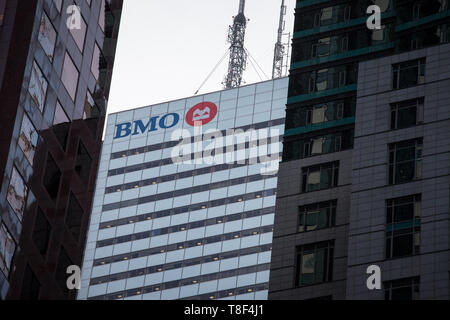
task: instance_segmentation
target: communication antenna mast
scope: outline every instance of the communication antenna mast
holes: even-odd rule
[[[284,75],[283,69],[286,68],[286,74],[287,74],[289,55],[289,43],[283,43],[283,39],[285,27],[285,19],[287,6],[286,8],[285,4],[285,0],[282,0],[279,23],[277,43],[275,45],[274,56],[272,77],[273,79],[282,77]],[[288,34],[288,38],[290,42],[290,34]],[[286,61],[284,60],[286,57]]]
[[[240,0],[239,7],[239,13],[234,19],[233,26],[229,27],[228,41],[230,44],[230,53],[228,71],[223,84],[226,89],[235,88],[240,86],[242,81],[243,72],[246,68],[247,60],[247,55],[244,44],[247,20],[244,14],[245,4],[245,0]]]

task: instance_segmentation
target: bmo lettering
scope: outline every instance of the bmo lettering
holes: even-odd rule
[[[146,132],[151,132],[156,131],[160,128],[165,129],[169,129],[177,125],[179,121],[180,117],[177,113],[170,113],[160,118],[160,116],[156,116],[149,119],[147,123],[145,123],[141,120],[136,120],[133,122],[127,122],[120,124],[116,125],[116,133],[114,139],[122,138],[126,137],[130,135],[135,135],[142,134]]]

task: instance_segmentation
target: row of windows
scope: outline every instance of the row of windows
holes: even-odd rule
[[[312,40],[310,41],[294,42],[293,47],[293,51],[292,62],[294,63],[311,59],[325,57],[350,51],[364,48],[388,42],[391,40],[391,36],[392,24],[385,24],[381,29],[371,30],[364,29],[352,31],[334,36],[330,36]]]
[[[356,97],[350,97],[345,99],[333,100],[318,104],[303,106],[293,106],[288,108],[286,112],[286,130],[290,129],[320,124],[326,122],[338,120],[355,116],[356,106]]]
[[[368,6],[375,4],[379,6],[383,13],[391,8],[391,0],[354,0],[352,1],[347,1],[347,3],[315,9],[304,14],[296,19],[294,28],[294,32],[306,30],[348,21],[352,19],[366,16],[366,11]]]
[[[144,147],[130,149],[113,153],[109,156],[111,160],[120,158],[124,158],[128,156],[138,155],[144,153],[170,148],[179,145],[181,141],[167,141],[162,143],[144,146]],[[285,119],[278,119],[276,120],[266,121],[240,127],[234,128],[234,131],[247,131],[251,129],[256,130],[270,128],[273,126],[276,126],[284,124]],[[206,134],[201,136],[195,136],[191,137],[191,143],[195,143],[197,141],[204,141],[208,140],[204,137],[208,136]],[[227,130],[218,130],[224,137],[227,136]],[[270,136],[266,139],[270,142]],[[246,142],[246,146],[247,144],[250,142]],[[271,144],[268,141],[267,144]]]
[[[192,230],[213,225],[218,225],[247,218],[261,216],[268,214],[274,213],[274,209],[275,208],[271,207],[258,210],[248,211],[231,215],[217,217],[209,219],[193,222],[175,225],[168,227],[155,229],[150,231],[146,231],[141,233],[134,233],[129,241],[133,241],[152,237],[157,236],[174,233],[176,232]],[[127,236],[123,236],[106,240],[102,240],[97,242],[99,248],[106,245],[104,244],[110,245],[119,243],[128,242],[122,240],[127,240],[131,237]],[[133,223],[133,219],[129,221]]]
[[[338,88],[357,83],[358,69],[357,63],[350,63],[349,64],[320,69],[304,73],[294,74],[290,76],[289,91],[289,95],[290,97],[299,95],[315,93]]]
[[[94,285],[126,279],[132,278],[145,275],[152,275],[166,271],[185,268],[191,266],[199,266],[206,263],[222,261],[224,263],[231,261],[228,259],[247,257],[260,253],[270,253],[270,245],[264,245],[264,246],[235,250],[224,253],[198,257],[175,262],[132,270],[91,279],[90,285]],[[187,285],[195,283],[218,279],[240,274],[256,272],[247,268],[239,268],[235,265],[236,268],[228,271],[223,271],[219,273],[213,273],[205,276],[186,279],[182,279],[185,283],[180,285]],[[254,268],[262,268],[267,269],[264,267],[255,265]],[[235,264],[231,263],[232,264],[226,264],[230,267]]]
[[[214,149],[209,156],[221,155],[220,151],[222,151],[222,162],[227,162],[224,164],[204,168],[204,173],[211,173],[211,172],[229,169],[241,166],[247,166],[250,164],[254,164],[258,163],[258,157],[250,158],[243,158],[247,155],[245,151],[257,147],[247,142],[247,143],[239,145],[234,145],[233,150],[228,151],[226,146],[221,150],[217,147],[218,153]],[[172,157],[141,163],[139,164],[108,170],[108,177],[128,173],[154,168],[161,167],[167,165],[177,164]],[[194,161],[203,158],[204,154],[203,151],[186,155],[179,161]],[[268,145],[264,144],[270,140],[268,139],[265,141],[261,141],[260,145]],[[278,141],[279,137],[272,137]],[[272,155],[272,146],[271,148],[270,155]]]
[[[205,294],[183,298],[180,300],[211,300],[254,293],[268,290],[268,283],[264,284],[260,284],[219,291],[212,292]],[[89,298],[87,300],[113,300],[122,299],[138,295],[156,292],[158,292],[161,290],[156,286],[153,286],[146,288],[142,291],[134,289],[108,295],[103,295],[95,297]]]
[[[175,195],[180,196],[182,192],[187,195],[188,194],[193,194],[190,190],[194,188],[188,188],[180,190],[167,192],[133,199],[129,200],[124,200],[114,203],[106,204],[101,207],[103,212],[117,209],[124,208],[157,201],[166,200],[166,204],[168,204],[167,200],[168,201],[175,197]],[[198,210],[207,208],[212,205],[212,207],[237,202],[241,202],[247,200],[251,200],[257,198],[261,198],[270,196],[276,193],[275,191],[271,190],[267,190],[265,191],[255,192],[233,197],[219,199],[203,203],[204,204],[193,204],[191,207],[192,210]]]
[[[138,251],[132,253],[122,254],[94,260],[93,265],[97,266],[124,261],[141,257],[145,257],[178,250],[203,246],[207,244],[217,243],[232,240],[241,239],[247,237],[265,234],[273,232],[273,226],[266,226],[264,227],[259,227],[236,232],[232,232],[214,236],[199,238],[199,239],[166,245]],[[237,243],[236,249],[239,249],[239,243]],[[189,263],[185,259],[184,263]],[[260,247],[252,247],[256,249]],[[187,264],[183,266],[188,266]]]
[[[354,139],[354,129],[350,129],[348,130],[342,131],[335,133],[296,140],[284,142],[283,153],[283,161],[287,161],[305,158],[318,155],[337,152],[346,150],[353,149]]]
[[[228,271],[223,271],[215,273],[195,277],[185,278],[186,279],[172,281],[160,284],[143,287],[132,290],[127,291],[127,296],[138,295],[142,294],[144,292],[148,293],[153,292],[175,288],[185,286],[194,285],[211,281],[251,274],[253,273],[262,272],[270,269],[270,264],[264,264],[260,265],[235,269]],[[124,294],[121,292],[117,293],[118,294]]]

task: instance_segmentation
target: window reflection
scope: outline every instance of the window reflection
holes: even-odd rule
[[[7,195],[7,200],[14,211],[17,215],[20,221],[22,221],[23,216],[25,208],[27,193],[28,195],[28,187],[26,186],[24,181],[14,166],[13,169]]]
[[[38,39],[44,51],[51,61],[53,60],[53,57],[56,39],[56,32],[49,19],[45,13],[43,13],[41,21],[38,35]]]
[[[26,114],[24,114],[22,124],[21,131],[18,143],[20,147],[24,153],[30,164],[33,164],[33,161],[37,144],[38,138],[38,134],[36,130],[30,120]]]
[[[62,77],[62,81],[64,85],[72,100],[73,101],[75,101],[76,94],[77,88],[78,83],[79,73],[72,60],[66,51],[63,68]]]
[[[4,224],[1,224],[0,229],[0,269],[7,277],[11,266],[11,263],[15,250],[16,245],[11,235]]]
[[[30,80],[29,86],[28,90],[30,94],[32,99],[41,112],[43,111],[44,107],[48,84],[42,72],[35,61],[33,63]]]
[[[78,29],[76,28],[70,29],[70,32],[77,46],[80,50],[82,53],[84,48],[85,38],[86,34],[87,26],[85,22],[83,17],[81,17],[80,22],[80,27],[82,28]]]

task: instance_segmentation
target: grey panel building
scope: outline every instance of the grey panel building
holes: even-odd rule
[[[390,299],[403,298],[426,299],[449,299],[449,245],[450,139],[450,44],[428,48],[360,63],[358,86],[357,112],[352,167],[351,206],[348,247],[347,291],[345,296],[349,299]],[[373,263],[381,268],[384,290],[366,290],[366,268]],[[397,81],[406,84],[396,89]]]
[[[269,299],[351,299],[365,297],[359,293],[366,288],[366,268],[368,262],[383,256],[388,266],[400,255],[420,256],[424,249],[420,243],[426,240],[425,226],[420,224],[420,219],[406,223],[393,212],[408,211],[413,207],[420,211],[421,192],[401,195],[394,192],[397,188],[403,190],[411,183],[407,179],[415,170],[406,165],[414,162],[410,155],[421,156],[427,138],[416,133],[416,125],[428,118],[438,119],[426,106],[437,98],[407,96],[404,92],[416,92],[427,82],[434,82],[437,76],[427,72],[441,72],[441,77],[446,77],[445,71],[428,65],[435,59],[446,61],[444,56],[426,57],[428,53],[416,50],[429,47],[434,51],[449,50],[443,44],[449,42],[450,11],[447,1],[370,0],[366,1],[344,1],[304,0],[297,3],[282,163],[280,164],[269,291]],[[393,299],[402,298],[441,298],[446,296],[441,293],[426,294],[417,292],[419,286],[432,285],[425,276],[406,274],[383,274],[385,296],[383,291],[371,292],[370,297]],[[367,139],[356,147],[354,140],[374,126],[373,119],[383,123],[383,129],[378,127],[368,134],[372,138],[379,130],[384,131],[383,142],[377,141],[379,149],[369,153],[371,146]],[[370,30],[366,25],[367,18],[366,9],[375,3],[381,10],[381,29]],[[370,115],[371,109],[366,110],[363,96],[377,93],[395,96],[405,94],[405,98],[375,100],[379,108]],[[381,166],[376,169],[381,176],[375,181],[366,172],[382,158],[385,164],[389,164],[388,154],[393,157],[390,178]],[[369,201],[375,197],[385,199],[376,205],[384,210],[377,213],[377,219],[367,220],[366,215],[374,205]],[[359,203],[356,196],[365,189],[375,189]],[[366,174],[362,179],[355,175],[360,169],[361,157],[365,161],[360,170]],[[427,181],[420,176],[414,183],[423,187]],[[445,94],[444,86],[436,84],[434,96],[440,90]],[[382,244],[378,252],[371,252],[374,243]],[[444,187],[443,201],[448,201],[448,187]],[[406,122],[418,121],[409,129],[404,128]],[[426,169],[419,160],[417,174]],[[442,174],[448,174],[448,167],[439,169]],[[443,279],[440,286],[448,286],[448,280]],[[367,233],[378,230],[375,237]],[[442,103],[449,103],[448,98],[443,97]],[[438,138],[444,144],[445,134]],[[389,109],[388,113],[381,112],[381,108]],[[439,143],[430,136],[433,145]],[[384,61],[380,57],[392,57]],[[417,245],[411,243],[413,236]],[[355,128],[361,130],[355,135]]]

